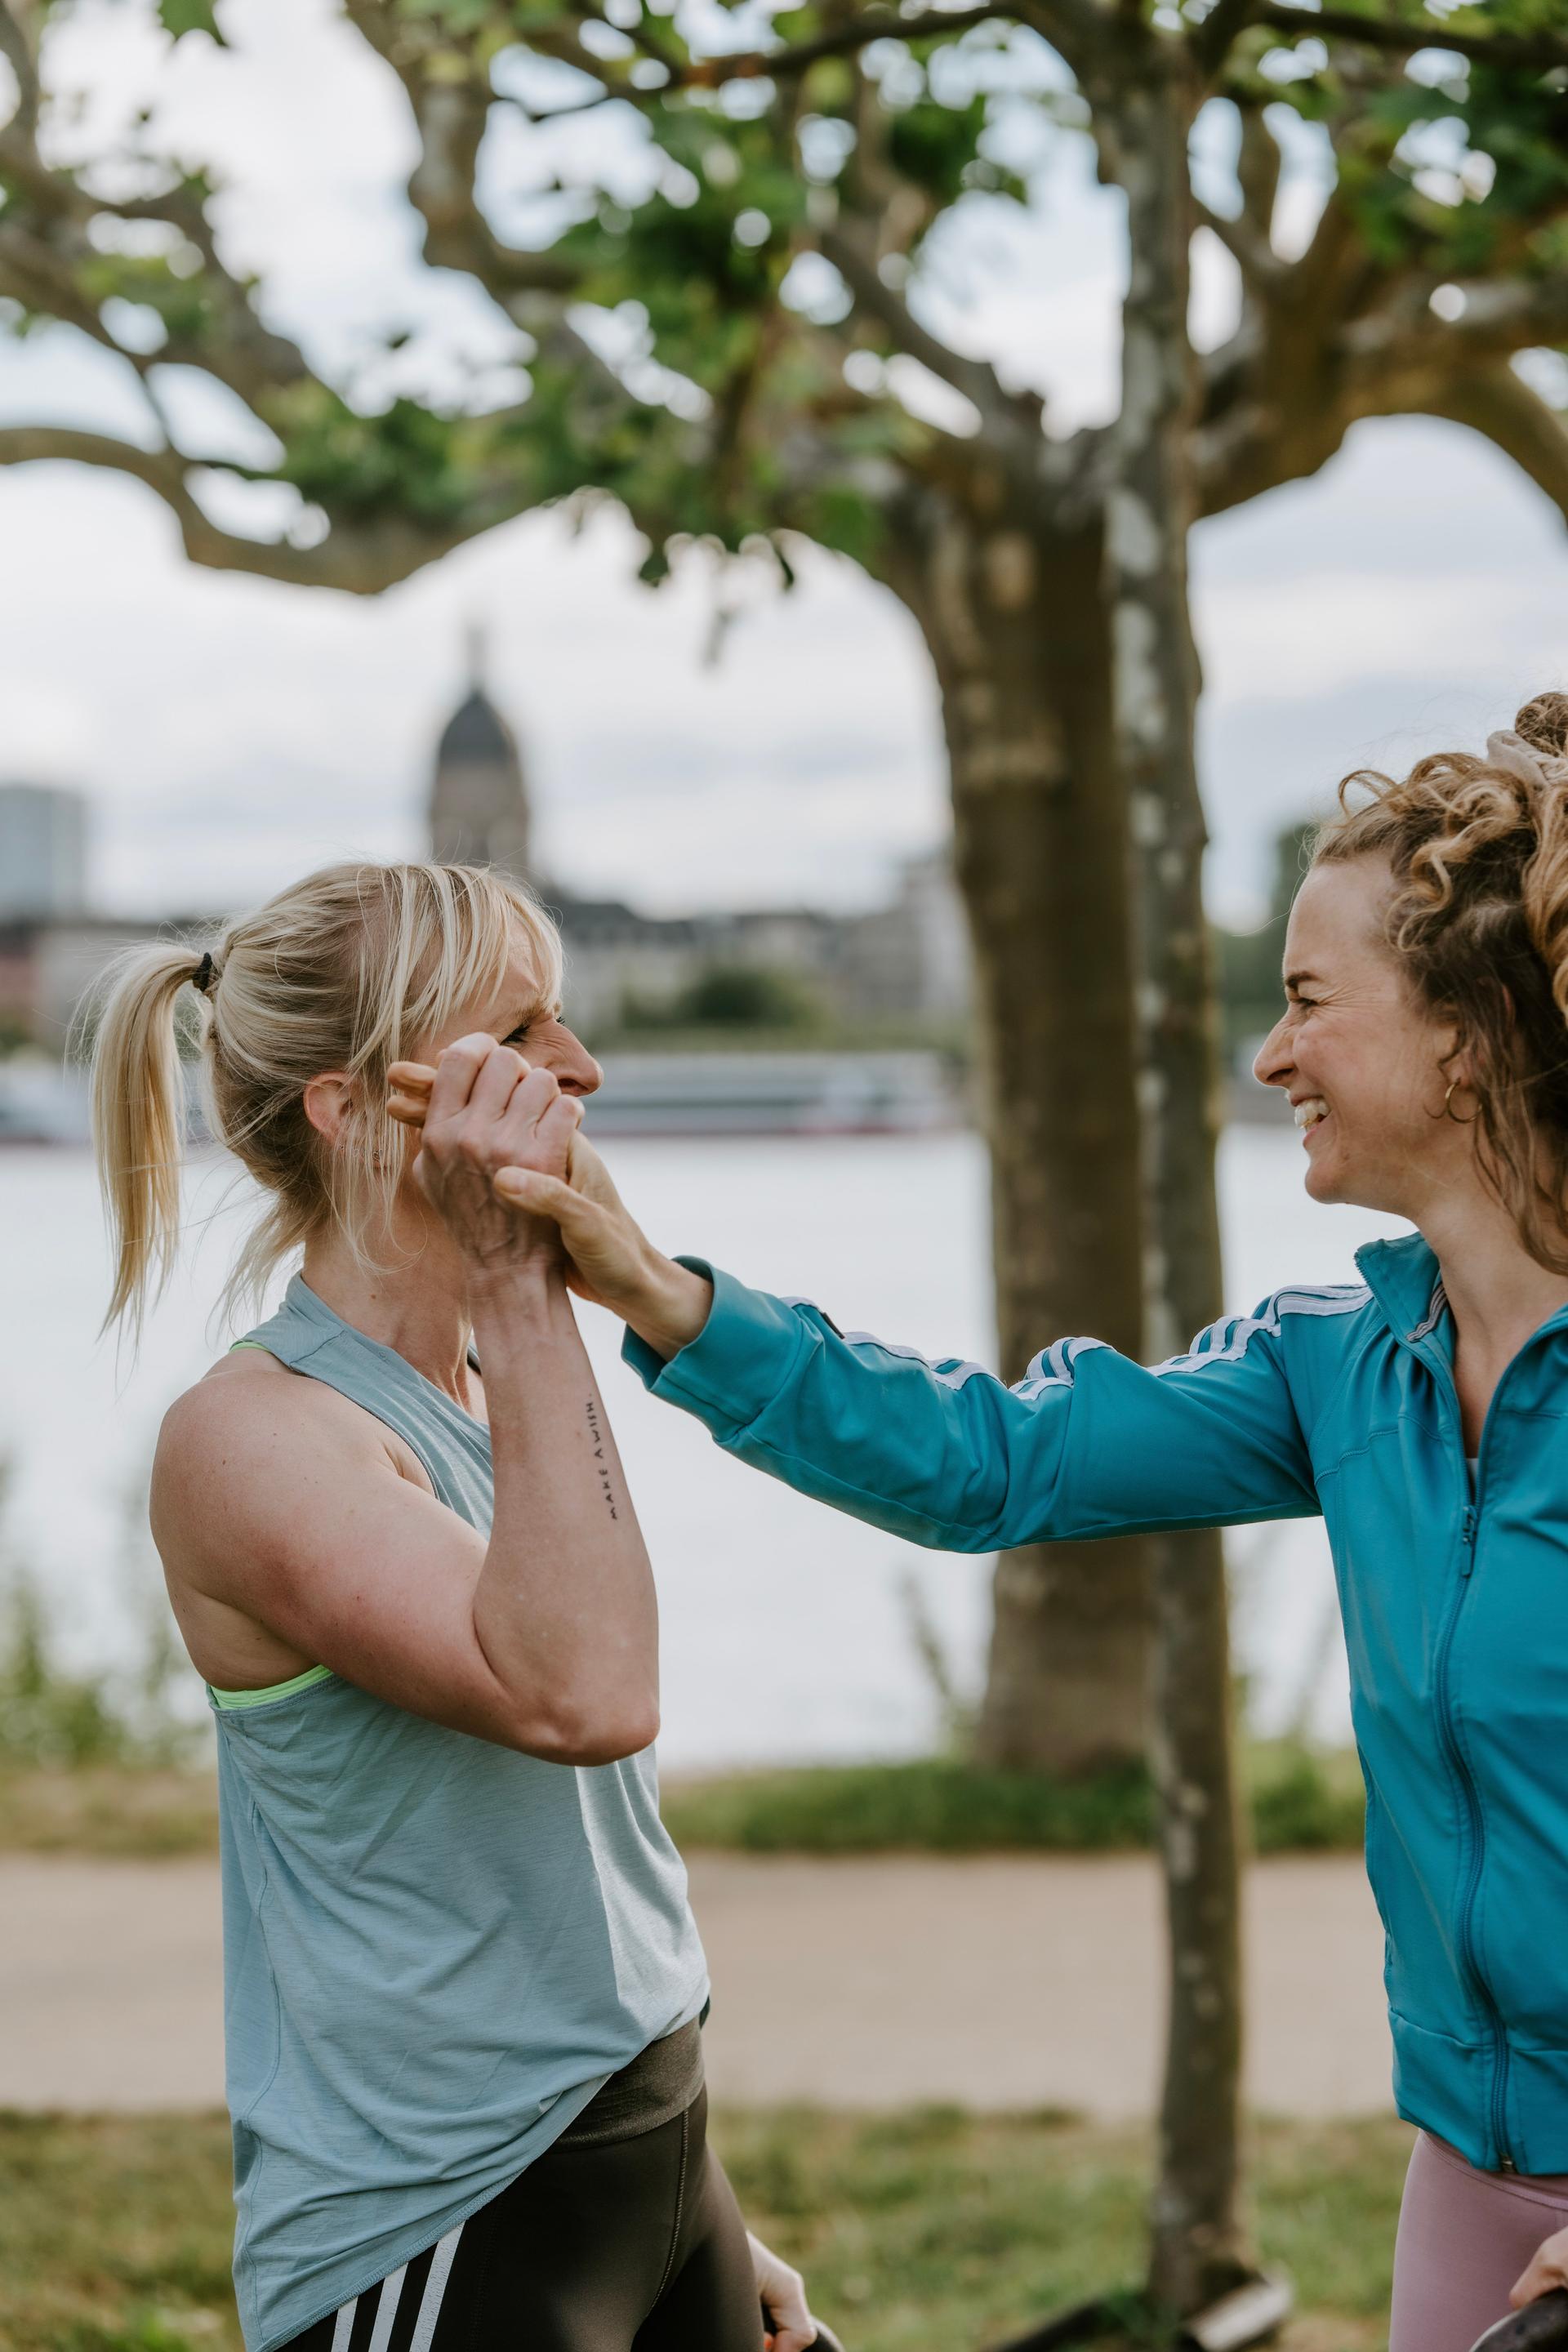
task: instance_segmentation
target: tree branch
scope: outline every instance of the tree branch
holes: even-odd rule
[[[957,354],[917,321],[899,293],[885,283],[872,260],[845,230],[829,228],[818,233],[817,248],[842,276],[858,310],[881,325],[902,355],[913,359],[972,402],[984,417],[1011,436],[1024,429],[1037,439],[1041,404],[1007,394],[990,364]]]
[[[1019,20],[1037,33],[1071,66],[1101,51],[1116,32],[1108,9],[1098,0],[1015,0],[1014,11]]]
[[[1190,37],[1190,45],[1201,73],[1210,80],[1221,70],[1238,35],[1258,19],[1261,0],[1218,0]]]
[[[1243,99],[1237,101],[1242,122],[1237,173],[1246,214],[1270,247],[1284,158],[1282,150],[1268,122],[1264,105]]]
[[[249,285],[234,275],[221,258],[199,197],[184,183],[153,196],[117,200],[83,186],[72,173],[46,164],[36,143],[37,108],[22,105],[0,134],[0,163],[14,176],[20,193],[0,226],[0,290],[78,327],[145,375],[156,364],[184,363],[207,373],[255,408],[267,394],[307,378],[310,373],[299,345],[265,326],[251,304]],[[85,263],[102,267],[105,257],[89,241],[90,225],[103,216],[129,222],[154,222],[174,230],[202,257],[201,287],[212,311],[215,331],[170,336],[155,353],[143,354],[126,348],[103,326],[99,306],[80,290],[77,274]],[[0,53],[30,60],[26,31],[6,0],[0,0]]]
[[[680,60],[679,46],[672,35],[668,37],[658,20],[650,18],[645,12],[635,25],[624,28],[615,26],[595,0],[570,0],[570,5],[584,17],[619,34],[641,52],[644,58],[670,70],[679,67]]]
[[[1458,318],[1440,319],[1430,308],[1436,279],[1426,274],[1402,278],[1380,309],[1348,321],[1338,339],[1361,367],[1397,368],[1431,360],[1449,370],[1481,367],[1521,351],[1568,341],[1568,270],[1540,278],[1453,281],[1466,304]]]
[[[19,95],[16,111],[8,128],[31,146],[36,131],[42,100],[36,50],[26,27],[6,0],[0,0],[0,54],[10,63],[17,82]]]
[[[1531,284],[1486,291],[1516,297],[1506,330],[1497,315],[1479,322],[1436,320],[1422,298],[1346,326],[1327,346],[1312,341],[1318,362],[1310,400],[1281,398],[1279,386],[1299,373],[1303,347],[1296,320],[1271,349],[1243,333],[1202,362],[1205,398],[1189,448],[1203,514],[1216,515],[1288,481],[1310,478],[1339,449],[1351,425],[1364,417],[1430,414],[1467,424],[1494,440],[1568,513],[1568,421],[1524,383],[1510,363],[1510,354],[1568,337],[1568,276],[1552,282],[1551,311],[1543,287]],[[1266,335],[1268,305],[1259,307]]]
[[[296,548],[284,541],[252,541],[223,530],[205,514],[186,479],[195,462],[172,450],[148,451],[108,436],[55,426],[0,427],[0,467],[54,461],[83,464],[136,479],[154,491],[176,519],[188,559],[211,568],[242,572],[292,584],[330,587],[359,594],[373,594],[405,578],[473,534],[467,527],[420,527],[401,518],[333,528],[327,539],[312,548]]]
[[[1568,421],[1521,379],[1510,365],[1456,377],[1421,404],[1421,413],[1445,417],[1479,432],[1511,458],[1552,500],[1568,522]]]
[[[1253,21],[1289,34],[1357,42],[1405,56],[1426,47],[1449,51],[1505,69],[1546,70],[1568,65],[1568,35],[1544,30],[1521,35],[1462,33],[1434,19],[1424,25],[1371,16],[1339,8],[1310,10],[1284,4],[1286,0],[1266,0],[1256,11]]]
[[[780,79],[802,74],[823,58],[856,51],[880,38],[911,40],[962,33],[980,24],[1015,16],[1017,11],[1005,0],[986,0],[986,4],[958,10],[931,10],[908,16],[879,9],[850,20],[809,41],[775,49],[729,53],[693,61],[671,74],[670,81],[644,97],[663,97],[671,89],[710,89],[738,79],[759,78]]]
[[[1289,266],[1275,254],[1267,238],[1245,215],[1234,219],[1215,213],[1194,194],[1193,205],[1196,224],[1208,229],[1225,245],[1237,263],[1244,276],[1253,287],[1262,289],[1278,285],[1289,275]]]
[[[475,197],[476,163],[493,98],[487,67],[470,55],[466,77],[429,73],[425,47],[407,18],[391,16],[379,0],[345,0],[345,12],[367,43],[395,70],[405,91],[420,143],[420,157],[408,184],[409,198],[425,224],[424,257],[433,265],[471,275],[510,315],[513,298],[526,294],[569,295],[580,281],[580,270],[548,252],[510,247],[496,236]],[[450,42],[443,42],[443,58],[449,62]]]

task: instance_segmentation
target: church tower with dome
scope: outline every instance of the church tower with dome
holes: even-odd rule
[[[440,736],[429,806],[431,854],[436,862],[485,864],[522,880],[530,876],[530,815],[524,772],[516,737],[486,691],[484,633],[475,626],[468,634],[469,688]]]

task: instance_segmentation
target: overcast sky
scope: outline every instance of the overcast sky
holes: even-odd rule
[[[462,687],[464,624],[486,624],[492,689],[525,741],[542,866],[573,888],[623,895],[651,910],[778,902],[867,905],[886,890],[895,861],[939,840],[946,822],[939,711],[921,643],[901,608],[842,561],[816,557],[788,597],[755,587],[716,667],[704,663],[713,590],[701,565],[656,594],[634,584],[637,542],[609,515],[575,539],[551,515],[521,520],[373,602],[192,569],[159,502],[137,485],[54,465],[0,473],[0,775],[79,783],[95,801],[94,891],[119,909],[242,906],[326,857],[417,850],[435,736]],[[1198,529],[1192,556],[1206,688],[1201,746],[1211,827],[1210,901],[1229,920],[1253,914],[1273,830],[1325,802],[1342,771],[1479,740],[1533,691],[1568,682],[1568,535],[1557,513],[1498,453],[1459,428],[1418,420],[1363,425],[1323,474]],[[226,0],[234,51],[188,41],[157,86],[159,113],[184,153],[215,158],[231,184],[222,224],[232,255],[264,272],[272,315],[333,366],[389,323],[416,329],[399,365],[411,386],[438,389],[454,362],[504,371],[508,337],[463,280],[423,270],[401,187],[412,156],[396,87],[320,0]],[[931,313],[1046,390],[1063,425],[1107,415],[1115,402],[1119,212],[1070,139],[1038,173],[1032,216],[949,251]],[[0,350],[0,420],[53,419],[145,435],[135,396],[65,330]],[[70,72],[95,95],[85,134],[152,93],[156,54],[127,10],[91,0],[71,37]],[[1217,336],[1232,298],[1227,262],[1211,247],[1198,273],[1198,331]],[[208,449],[246,429],[180,382],[169,387]],[[486,158],[498,187],[522,180],[539,161],[515,150]],[[1297,196],[1305,230],[1313,173],[1304,153]]]

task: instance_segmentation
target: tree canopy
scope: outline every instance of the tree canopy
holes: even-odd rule
[[[1022,0],[955,6],[649,0],[343,0],[353,27],[400,84],[420,152],[408,188],[429,265],[476,280],[510,328],[524,383],[504,404],[363,395],[268,322],[268,294],[226,259],[204,157],[159,152],[154,124],[140,122],[116,152],[86,153],[51,90],[51,37],[73,0],[0,0],[0,43],[16,90],[0,142],[0,317],[15,335],[57,321],[115,354],[144,391],[150,431],[138,442],[42,421],[0,429],[0,463],[68,457],[138,478],[171,507],[194,560],[297,582],[374,593],[519,511],[581,493],[620,498],[648,537],[651,573],[680,533],[786,551],[792,530],[876,564],[888,509],[912,487],[961,483],[983,457],[1024,499],[1067,516],[1101,494],[1106,427],[1058,434],[1042,391],[967,344],[951,289],[1006,210],[1025,205],[1054,142],[1088,132],[1104,180],[1117,178],[1121,97],[1143,85],[1180,90],[1194,123],[1190,226],[1217,237],[1234,259],[1239,289],[1230,332],[1202,356],[1190,446],[1197,513],[1215,512],[1320,467],[1358,417],[1417,411],[1482,430],[1568,509],[1564,386],[1541,360],[1568,341],[1568,39],[1552,0],[1452,8],[1391,0],[1318,10],[1270,0]],[[182,444],[160,392],[169,369],[195,370],[238,400],[270,437],[270,461],[245,464]],[[213,486],[223,476],[297,494],[293,524],[270,540],[237,529]],[[169,42],[224,39],[223,0],[161,0]],[[1322,202],[1304,240],[1286,215],[1310,182]],[[1048,333],[1051,288],[1034,289]]]

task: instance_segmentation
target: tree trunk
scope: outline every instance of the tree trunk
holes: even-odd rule
[[[1221,1265],[1215,1181],[1218,1080],[1213,990],[1201,884],[1205,834],[1194,751],[1198,669],[1187,604],[1186,536],[1193,509],[1187,449],[1197,382],[1187,331],[1190,206],[1187,143],[1195,98],[1180,83],[1167,44],[1149,45],[1150,71],[1103,95],[1102,157],[1127,195],[1131,266],[1123,317],[1123,408],[1110,438],[1106,574],[1115,649],[1114,733],[1129,817],[1143,1178],[1144,1313],[1152,1354],[1171,1355],[1220,1311]],[[1230,1742],[1231,1698],[1223,1553],[1216,1531],[1154,1538],[1157,1778],[1170,1930],[1170,2023],[1148,2287],[1157,2304],[1188,2315],[1251,2274],[1237,2214],[1241,1991],[1238,1836]]]
[[[1017,489],[982,474],[963,500],[930,492],[901,508],[888,578],[921,623],[938,673],[952,765],[957,870],[972,925],[988,1141],[999,1334],[1005,1377],[1019,1378],[1032,1354],[1060,1336],[1089,1332],[1136,1354],[1142,1339],[1138,1159],[1124,818],[1112,762],[1110,652],[1099,531],[1068,541],[1020,522]],[[994,1634],[977,1747],[988,1762],[1076,1774],[1144,1759],[1148,1727],[1148,1569],[1142,1540],[1034,1547],[1001,1555],[996,1574]]]

